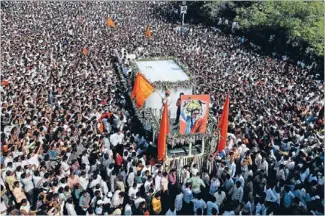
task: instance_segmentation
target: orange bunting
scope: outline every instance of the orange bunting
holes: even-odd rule
[[[109,19],[108,17],[107,22],[107,26],[112,27],[110,28],[115,28],[115,24],[110,17]]]
[[[145,100],[153,93],[154,89],[154,88],[150,83],[144,76],[144,75],[139,72],[137,75],[134,85],[133,90],[131,95],[131,99],[136,99],[136,105],[139,109],[140,108],[144,105]]]
[[[151,39],[152,37],[149,27],[148,28],[147,26],[146,31],[145,33],[147,37]]]
[[[88,51],[87,48],[83,48],[83,53],[86,57],[88,55]]]

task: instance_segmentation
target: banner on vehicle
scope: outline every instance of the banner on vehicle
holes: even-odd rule
[[[206,131],[207,124],[208,120],[209,110],[210,96],[208,95],[182,95],[181,98],[181,102],[180,125],[180,134],[184,135],[200,133],[201,134],[205,133]]]

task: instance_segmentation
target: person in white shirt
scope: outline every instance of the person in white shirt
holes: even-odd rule
[[[81,175],[79,179],[81,187],[85,190],[87,190],[89,183],[89,178],[87,174],[85,174],[87,173],[83,171],[82,170]]]
[[[190,177],[190,173],[189,169],[190,169],[188,165],[185,165],[182,171],[182,182],[185,186],[185,184]]]
[[[81,161],[81,163],[83,163],[89,166],[90,164],[89,159],[88,161],[89,155],[87,154],[87,150],[84,150],[82,154]]]
[[[119,191],[121,190],[116,190],[114,193],[114,194],[112,198],[112,206],[115,208],[122,204],[123,204],[124,198],[124,192]]]
[[[235,201],[239,201],[237,202],[242,203],[243,195],[244,192],[242,186],[241,188],[241,183],[238,181],[237,181],[235,186],[233,188],[231,192],[232,194],[232,200]]]
[[[141,197],[141,196],[140,192],[137,192],[136,197],[138,197],[134,200],[134,204],[136,208],[137,210],[138,208],[140,203],[145,202],[145,199]]]
[[[158,171],[157,175],[155,177],[155,190],[161,190],[161,184],[162,172],[160,171]]]
[[[24,186],[24,190],[26,193],[27,194],[29,203],[32,205],[34,204],[34,185],[32,179],[32,175],[28,174],[26,176],[26,173],[23,173],[21,176],[21,181]]]
[[[131,166],[130,168],[129,172],[130,171],[128,175],[127,180],[128,187],[134,186],[133,185],[135,178],[135,172],[134,174],[133,169]]]
[[[98,173],[94,173],[92,177],[92,182],[91,180],[88,187],[91,188],[95,187],[96,185],[100,185],[102,178]]]
[[[277,198],[273,191],[271,187],[267,184],[265,189],[264,192],[266,194],[265,201],[268,202],[275,203],[277,200]]]
[[[71,197],[67,199],[66,203],[65,207],[66,205],[66,208],[68,215],[77,216],[77,214],[75,210],[75,208],[73,204],[72,198]]]
[[[214,196],[216,199],[216,203],[219,207],[220,209],[220,207],[223,203],[223,201],[224,201],[226,197],[226,193],[223,191],[222,190],[220,186],[218,189],[218,190],[214,195]]]
[[[242,187],[244,187],[244,185],[245,181],[243,175],[242,177],[242,173],[243,172],[239,171],[238,170],[237,175],[235,178],[235,182],[239,181],[240,182]]]
[[[117,146],[119,144],[123,144],[124,137],[124,133],[123,135],[122,131],[118,131],[118,132],[111,135],[110,138],[110,142],[113,148]]]
[[[129,198],[133,200],[134,199],[136,199],[136,194],[137,194],[139,190],[138,191],[137,183],[133,183],[133,186],[129,188],[128,193]]]
[[[236,165],[233,159],[231,159],[231,162],[229,168],[229,172],[231,176],[231,178],[234,178],[235,177],[236,169]]]
[[[168,176],[167,172],[164,172],[162,177],[161,178],[161,190],[164,191],[168,190]]]
[[[210,183],[209,193],[212,195],[214,195],[216,191],[217,191],[220,186],[220,182],[216,176],[213,176]]]
[[[132,215],[132,205],[135,203],[131,200],[129,200],[127,204],[125,206],[124,211],[124,215]]]
[[[150,174],[147,178],[146,182],[144,184],[145,192],[146,194],[149,190],[153,182],[152,180],[152,176]]]
[[[194,176],[196,176],[199,171],[198,167],[196,166],[198,165],[194,163],[195,159],[194,159],[191,166],[191,174]]]

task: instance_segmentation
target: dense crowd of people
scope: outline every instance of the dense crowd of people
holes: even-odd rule
[[[45,2],[33,1],[29,2],[1,2],[1,96],[2,129],[1,134],[1,215],[144,215],[157,214],[217,215],[324,214],[324,164],[323,81],[306,69],[275,59],[259,55],[244,48],[245,41],[202,26],[191,26],[187,32],[179,33],[177,24],[168,22],[156,14],[156,10],[173,11],[173,5],[168,2]],[[146,136],[139,132],[139,124],[127,102],[125,92],[115,71],[114,49],[119,50],[123,48],[139,57],[174,56],[187,65],[195,80],[197,94],[210,94],[212,102],[211,117],[219,119],[226,93],[230,91],[229,135],[226,149],[208,157],[204,167],[198,167],[196,160],[182,167],[182,178],[177,177],[175,163],[170,166],[155,160],[155,150]],[[112,17],[117,28],[109,28],[106,24],[107,17]],[[152,38],[148,39],[144,33],[147,26],[152,30]],[[87,56],[81,51],[87,47]]]

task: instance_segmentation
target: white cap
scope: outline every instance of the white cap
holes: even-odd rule
[[[103,201],[102,200],[98,200],[97,203],[99,205],[103,204]]]

